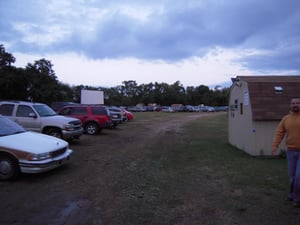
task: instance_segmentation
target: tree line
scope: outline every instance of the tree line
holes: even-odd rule
[[[229,92],[229,88],[225,88],[221,89],[217,87],[212,90],[207,86],[204,85],[183,87],[179,80],[172,84],[154,82],[138,85],[134,80],[123,81],[122,84],[114,87],[99,87],[84,85],[70,85],[59,81],[53,69],[53,65],[49,60],[43,59],[38,60],[33,63],[29,63],[23,68],[19,68],[13,65],[16,59],[12,54],[7,52],[2,44],[0,44],[0,100],[20,100],[38,102],[42,102],[50,105],[54,102],[80,102],[80,94],[82,89],[91,90],[99,90],[104,92],[104,101],[106,105],[127,106],[142,104],[146,105],[154,103],[160,105],[170,105],[174,103],[188,105],[203,105],[222,106],[228,104]]]

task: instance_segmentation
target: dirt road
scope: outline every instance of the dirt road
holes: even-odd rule
[[[84,135],[80,140],[69,143],[74,152],[70,162],[61,168],[44,174],[34,175],[22,175],[18,180],[9,182],[0,182],[0,197],[0,224],[5,225],[77,225],[94,224],[98,225],[105,224],[132,224],[132,220],[143,224],[142,218],[134,220],[135,217],[143,217],[139,215],[124,215],[134,211],[134,209],[128,211],[128,207],[139,207],[134,202],[145,200],[145,190],[147,183],[143,176],[143,172],[151,170],[151,162],[147,159],[148,147],[156,138],[178,131],[183,123],[206,115],[200,113],[165,119],[160,119],[149,121],[137,120],[124,124],[113,130],[104,130],[101,134],[94,136]],[[159,194],[159,190],[152,187],[153,190],[148,190],[147,201],[155,201]]]

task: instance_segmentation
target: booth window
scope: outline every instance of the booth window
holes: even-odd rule
[[[274,90],[276,94],[282,94],[283,90],[282,86],[274,86]]]

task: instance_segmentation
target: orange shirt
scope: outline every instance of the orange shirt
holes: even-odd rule
[[[272,147],[277,149],[283,138],[286,133],[286,144],[288,149],[291,150],[300,150],[300,113],[292,113],[291,111],[291,113],[283,117],[278,126],[275,133],[273,141]]]

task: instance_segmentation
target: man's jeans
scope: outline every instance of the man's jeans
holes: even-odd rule
[[[288,171],[288,172],[290,183],[290,189],[288,198],[293,199],[294,202],[300,202],[300,150],[287,150]]]

